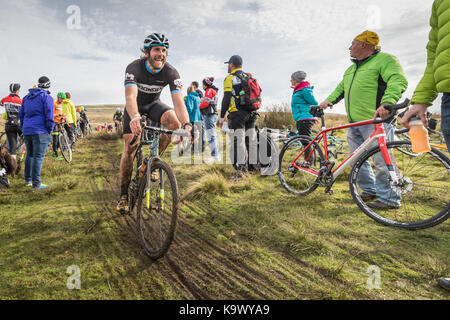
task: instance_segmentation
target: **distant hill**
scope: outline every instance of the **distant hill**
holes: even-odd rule
[[[91,109],[110,109],[121,108],[125,108],[125,105],[121,104],[106,104],[104,105],[77,105],[77,107],[79,106],[83,106],[87,108],[88,110]]]

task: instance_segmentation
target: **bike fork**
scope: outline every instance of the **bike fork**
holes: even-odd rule
[[[393,153],[390,153],[387,147],[387,142],[386,135],[376,138],[378,139],[378,143],[380,147],[381,153],[384,160],[390,176],[392,180],[393,184],[397,184],[399,182],[400,178],[400,173],[394,157]]]

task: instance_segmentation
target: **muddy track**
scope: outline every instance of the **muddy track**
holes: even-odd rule
[[[236,248],[207,237],[201,233],[201,227],[189,216],[192,209],[184,205],[180,211],[177,233],[168,254],[156,263],[147,258],[140,247],[136,231],[135,215],[123,217],[116,214],[115,207],[119,192],[118,186],[119,156],[108,150],[104,151],[109,153],[107,167],[109,174],[104,178],[106,183],[101,191],[95,182],[91,181],[88,187],[89,191],[98,193],[98,210],[101,214],[96,217],[88,217],[94,224],[89,232],[95,232],[95,219],[102,219],[116,230],[117,242],[122,244],[118,254],[134,256],[138,266],[128,271],[130,277],[134,277],[133,273],[143,271],[150,275],[148,278],[134,278],[137,288],[144,291],[151,286],[152,292],[142,292],[142,296],[150,299],[159,297],[153,291],[153,281],[161,282],[177,297],[181,299],[290,299],[314,299],[326,296],[316,289],[323,288],[323,292],[327,292],[327,287],[340,287],[345,290],[345,287],[350,285],[341,280],[330,277],[326,270],[320,270],[282,252],[273,252],[270,265],[262,267],[256,252]],[[314,293],[304,294],[304,289],[314,286]],[[208,210],[197,206],[197,210]],[[127,288],[117,288],[122,291]]]

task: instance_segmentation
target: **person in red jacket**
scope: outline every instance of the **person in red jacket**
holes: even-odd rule
[[[209,163],[220,162],[221,159],[216,135],[216,128],[218,117],[217,109],[218,93],[218,88],[214,84],[214,77],[209,77],[202,80],[203,88],[205,91],[204,97],[201,104],[199,106],[203,119],[206,131],[207,138],[211,152],[211,158],[206,162]]]
[[[22,104],[22,100],[19,96],[20,90],[20,84],[16,83],[12,83],[9,88],[11,94],[4,98],[0,101],[0,105],[4,106],[5,110],[4,119],[6,120],[5,129],[7,137],[9,153],[16,161],[16,156],[17,152],[19,137],[22,133],[20,126],[19,114],[19,110]]]

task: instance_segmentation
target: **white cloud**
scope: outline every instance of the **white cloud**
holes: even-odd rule
[[[350,65],[348,47],[353,37],[373,22],[373,6],[379,9],[379,32],[383,50],[397,56],[405,69],[410,85],[405,96],[410,96],[425,67],[428,24],[432,0],[383,0],[375,2],[371,0],[334,1],[292,0],[275,1],[271,0],[166,1],[109,0],[105,2],[78,1],[82,11],[82,29],[77,31],[66,30],[65,20],[67,16],[63,1],[18,0],[13,2],[2,1],[2,12],[9,12],[0,21],[1,41],[8,44],[0,56],[0,88],[6,88],[11,81],[21,81],[24,87],[30,87],[40,75],[47,74],[52,78],[56,90],[72,90],[79,103],[123,103],[123,74],[127,65],[139,56],[139,49],[145,36],[152,32],[166,32],[171,42],[169,61],[178,69],[185,84],[213,75],[220,87],[227,72],[223,62],[235,53],[244,57],[244,68],[255,75],[262,85],[265,103],[289,102],[291,95],[289,80],[292,71],[303,70],[308,73],[308,80],[314,85],[317,100],[325,99],[339,82],[346,68]],[[162,99],[171,104],[166,92]],[[343,104],[336,106],[341,113],[344,109]]]

